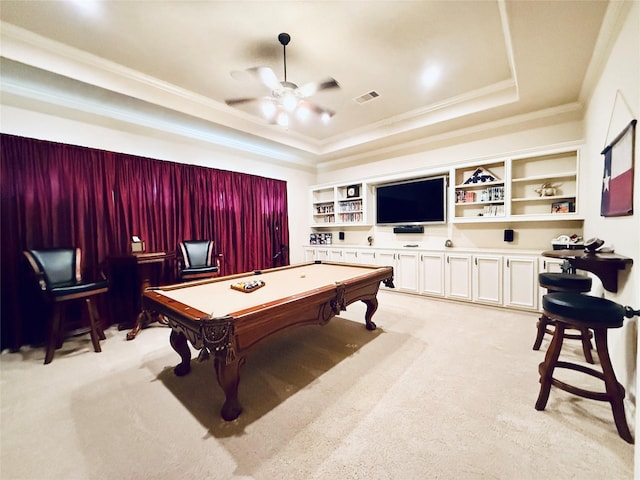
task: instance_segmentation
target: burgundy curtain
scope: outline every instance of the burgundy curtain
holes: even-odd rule
[[[216,243],[216,251],[224,255],[223,274],[230,274],[288,264],[288,228],[286,182],[245,174],[151,159],[142,157],[2,134],[0,138],[0,180],[2,227],[0,231],[1,331],[2,348],[16,348],[23,344],[39,341],[43,335],[41,323],[30,317],[29,296],[34,292],[28,288],[21,251],[25,249],[73,246],[82,248],[85,271],[96,272],[109,256],[129,253],[131,235],[137,235],[144,240],[148,251],[174,252],[180,240],[212,238]]]

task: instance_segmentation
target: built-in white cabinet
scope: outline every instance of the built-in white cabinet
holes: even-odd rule
[[[377,250],[375,257],[375,264],[382,266],[392,266],[394,269],[394,286],[396,290],[408,292],[418,293],[418,253],[413,251],[393,250]]]
[[[551,258],[545,257],[540,257],[538,260],[538,272],[541,273],[546,272],[550,272],[561,273],[564,260],[560,259]],[[538,283],[538,310],[542,311],[542,297],[547,293],[547,289],[539,286],[539,281]]]
[[[329,248],[325,246],[321,247],[316,247],[316,251],[315,260],[328,261],[329,261],[330,256],[329,252]]]
[[[357,264],[360,263],[358,257],[358,253],[359,253],[357,249],[349,248],[345,248],[343,251],[342,258],[341,262]]]
[[[443,253],[433,252],[421,252],[419,255],[419,293],[427,295],[442,297],[445,295],[445,262]]]
[[[328,260],[332,262],[343,262],[343,249],[338,247],[327,247],[328,255]]]
[[[304,261],[307,262],[315,261],[316,259],[316,248],[314,247],[304,247]]]
[[[463,253],[447,253],[445,267],[445,294],[447,298],[466,300],[472,300],[471,279],[471,255]]]
[[[419,287],[418,255],[417,252],[411,251],[399,251],[396,255],[396,268],[397,272],[394,277],[396,280],[396,287],[402,290],[418,293]]]
[[[535,311],[541,303],[541,297],[545,292],[538,286],[538,271],[560,271],[561,260],[541,257],[535,253],[527,254],[504,254],[489,252],[413,250],[409,248],[385,249],[366,247],[346,247],[327,245],[304,246],[306,261],[319,260],[358,264],[393,266],[395,291],[445,298],[452,300],[467,301],[489,305]],[[389,288],[383,285],[383,289]]]
[[[532,256],[504,256],[504,305],[508,307],[531,310],[536,310],[538,303],[538,281],[537,277],[538,269],[538,257]]]
[[[473,300],[482,303],[496,305],[502,305],[503,281],[503,257],[500,255],[474,255],[472,268],[473,276]]]
[[[361,249],[357,251],[357,263],[367,265],[376,265],[376,252],[371,249]]]

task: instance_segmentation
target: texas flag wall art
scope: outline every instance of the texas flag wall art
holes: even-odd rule
[[[605,156],[601,203],[601,217],[633,215],[633,182],[634,172],[635,128],[637,120],[634,119],[601,153]]]

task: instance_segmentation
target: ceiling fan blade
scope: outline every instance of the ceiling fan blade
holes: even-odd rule
[[[296,90],[303,98],[311,96],[318,92],[318,91],[340,87],[339,83],[333,78],[328,78],[321,82],[313,82],[303,85]]]
[[[273,90],[279,87],[280,83],[272,69],[268,67],[253,67],[246,70],[256,76],[263,84],[271,90]]]
[[[230,106],[233,106],[245,103],[253,102],[261,99],[254,97],[248,97],[250,98],[245,98],[229,99],[225,100],[225,103]]]
[[[332,118],[336,112],[332,110],[312,103],[307,101],[303,101],[300,106],[306,108],[315,114],[322,116],[323,115],[327,115]]]

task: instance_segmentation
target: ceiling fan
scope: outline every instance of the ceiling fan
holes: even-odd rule
[[[312,82],[299,86],[287,80],[286,59],[286,47],[289,43],[291,38],[288,33],[280,33],[277,38],[283,47],[284,73],[284,81],[279,81],[272,69],[268,67],[254,67],[247,69],[247,72],[254,76],[271,91],[271,96],[228,99],[224,102],[230,107],[253,102],[260,102],[265,116],[272,123],[276,123],[282,126],[289,126],[290,115],[294,114],[303,118],[307,115],[312,114],[319,115],[322,121],[326,122],[336,113],[329,109],[318,105],[308,100],[312,96],[322,90],[340,88],[338,82],[330,77],[320,82]]]

